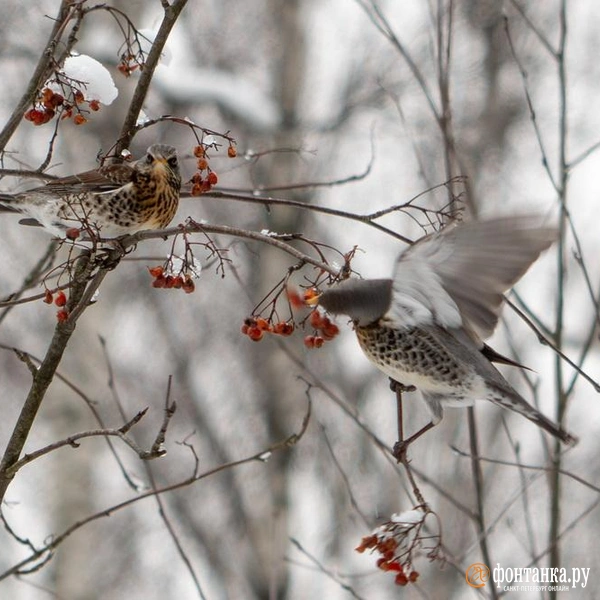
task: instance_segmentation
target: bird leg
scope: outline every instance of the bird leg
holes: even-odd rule
[[[397,459],[398,462],[405,462],[407,458],[407,454],[408,446],[418,439],[422,435],[428,431],[435,426],[435,422],[430,422],[427,424],[414,434],[405,440],[401,439],[394,444],[392,451],[393,456]]]
[[[412,385],[406,385],[390,378],[390,388],[396,395],[397,403],[398,425],[398,440],[394,445],[392,451],[393,456],[400,462],[404,463],[407,462],[407,454],[408,446],[435,425],[433,420],[407,439],[404,439],[403,426],[403,416],[402,393],[416,391],[416,387]]]

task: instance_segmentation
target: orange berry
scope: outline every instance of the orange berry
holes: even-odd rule
[[[241,328],[241,333],[245,335],[248,334],[249,326],[248,324],[244,323]]]
[[[67,302],[67,298],[65,294],[62,290],[59,290],[54,301],[55,305],[59,307],[61,307],[65,306]]]
[[[77,125],[81,125],[86,123],[88,121],[87,120],[80,112],[73,117],[73,122]]]
[[[323,337],[319,336],[314,336],[314,347],[316,348],[320,348],[323,346],[324,342],[325,341]]]
[[[75,90],[74,95],[75,104],[76,103],[78,104],[84,101],[84,94],[79,90]]]
[[[414,571],[411,571],[408,577],[409,581],[412,583],[416,582],[419,576],[419,574],[417,571],[413,570]]]
[[[183,286],[183,282],[184,284],[183,278],[180,276],[176,276],[175,278],[174,276],[173,287],[175,289],[181,289]]]
[[[97,100],[96,99],[89,101],[89,103],[88,104],[90,109],[95,112],[99,110],[100,108],[100,102]]]
[[[247,333],[248,337],[253,341],[260,341],[262,338],[264,334],[263,330],[255,326],[253,327],[249,327]]]
[[[263,331],[271,331],[271,326],[267,320],[261,317],[257,317],[256,320],[256,327],[257,327]]]
[[[214,172],[210,172],[208,175],[207,180],[210,185],[216,185],[218,181],[218,177],[216,173]]]
[[[151,276],[156,278],[163,275],[164,273],[164,268],[161,266],[156,266],[151,268],[149,267],[148,266],[148,270]]]
[[[203,146],[202,145],[198,145],[194,147],[193,152],[193,153],[196,158],[200,158],[205,156],[205,151]]]
[[[199,183],[194,183],[191,190],[191,195],[194,196],[198,196],[202,194],[202,185]]]
[[[46,289],[45,292],[45,296],[43,301],[48,304],[52,304],[53,302],[53,295],[51,291]]]
[[[233,158],[235,158],[237,155],[237,151],[235,147],[231,145],[228,148],[228,157]]]
[[[198,159],[197,164],[197,169],[201,171],[207,169],[208,165],[208,161],[203,157],[202,157]]]
[[[67,310],[63,309],[62,309],[57,312],[56,318],[57,317],[58,322],[64,322],[69,319],[69,314]]]

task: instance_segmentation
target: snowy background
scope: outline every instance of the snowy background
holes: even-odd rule
[[[239,333],[244,319],[294,262],[271,247],[215,236],[231,260],[222,279],[213,261],[199,251],[204,267],[194,295],[152,289],[146,266],[164,261],[171,242],[145,242],[104,281],[98,301],[80,321],[59,372],[71,385],[54,380],[25,450],[30,451],[72,434],[97,427],[86,401],[92,402],[110,428],[122,425],[115,395],[129,417],[148,405],[149,413],[134,432],[140,446],[150,445],[160,424],[169,375],[178,410],[167,435],[167,456],[146,465],[118,442],[114,444],[128,474],[147,490],[151,473],[158,487],[183,480],[194,472],[194,457],[182,441],[194,445],[201,473],[262,451],[299,430],[307,408],[307,382],[311,382],[312,416],[301,442],[269,458],[222,471],[162,497],[165,513],[207,599],[491,598],[490,586],[478,591],[465,584],[465,569],[482,558],[475,515],[477,507],[470,460],[451,449],[470,452],[466,412],[448,410],[444,421],[410,449],[420,488],[441,522],[446,566],[418,558],[419,583],[401,589],[375,566],[375,557],[354,552],[361,539],[382,521],[414,506],[406,476],[385,451],[396,441],[396,408],[385,377],[368,364],[343,318],[338,320],[343,334],[320,350],[305,350],[301,335],[253,343]],[[147,118],[173,114],[236,138],[239,157],[230,159],[223,150],[210,158],[222,189],[267,195],[362,214],[399,204],[448,179],[447,149],[424,91],[402,54],[377,28],[360,2],[349,0],[190,0],[168,43],[143,110]],[[469,196],[481,216],[536,211],[556,220],[560,202],[551,178],[560,181],[561,116],[558,62],[551,52],[559,43],[559,1],[536,3],[520,14],[521,3],[475,0],[382,2],[378,5],[421,74],[433,104],[440,111],[437,18],[447,38],[448,10],[452,3],[449,114],[457,157],[451,172],[468,175]],[[566,149],[570,170],[566,197],[580,251],[570,230],[567,238],[562,349],[592,377],[599,380],[598,323],[600,153],[590,150],[600,142],[600,9],[594,1],[568,3]],[[61,544],[51,562],[35,574],[0,580],[0,597],[21,600],[119,598],[202,598],[152,496],[85,526]],[[476,407],[481,456],[510,464],[482,462],[484,507],[492,566],[549,565],[550,478],[543,470],[519,469],[515,463],[549,468],[552,441],[525,419],[490,406]],[[1,512],[14,531],[36,546],[90,515],[136,496],[104,440],[91,438],[76,449],[61,449],[23,468],[10,487]],[[588,586],[563,596],[588,599],[600,594],[598,462],[599,398],[592,385],[563,366],[563,387],[570,390],[565,426],[582,440],[562,458],[565,475],[561,480],[560,565],[591,568]],[[182,200],[175,224],[188,217],[257,231],[300,232],[346,252],[359,245],[353,268],[366,277],[390,276],[395,257],[406,245],[362,223],[312,212],[205,196]],[[65,175],[93,168],[98,153],[114,145],[138,75],[125,78],[117,69],[122,39],[113,19],[101,11],[85,17],[76,50],[104,65],[119,93],[84,125],[62,124],[48,173]],[[23,93],[48,36],[59,2],[4,1],[0,32],[0,124],[6,121]],[[489,344],[533,368],[532,373],[502,370],[512,384],[549,416],[556,417],[557,367],[554,352],[511,310]],[[17,289],[48,247],[49,236],[38,229],[21,227],[13,215],[0,218],[0,299]],[[56,324],[54,308],[37,301],[12,308],[0,323],[0,344],[43,357]],[[518,286],[518,295],[550,332],[556,327],[557,259],[554,249],[538,261]],[[1,400],[0,447],[4,448],[29,387],[30,373],[12,351],[0,351]],[[3,168],[36,169],[45,158],[53,126],[23,122],[5,149]],[[155,141],[178,146],[185,181],[195,172],[194,140],[186,128],[164,123],[137,134],[130,150],[137,158]],[[111,1],[151,38],[161,20],[159,0]],[[0,573],[30,553],[4,530],[0,542]],[[413,239],[423,232],[407,214],[392,213],[380,223]],[[429,417],[415,394],[406,402],[407,432],[417,430]],[[424,195],[420,204],[437,209],[448,199],[443,188]],[[27,188],[33,182],[5,176],[0,183],[3,192]],[[518,598],[542,598],[543,593],[520,594]],[[351,179],[341,185],[307,186]],[[525,90],[535,110],[535,129]]]

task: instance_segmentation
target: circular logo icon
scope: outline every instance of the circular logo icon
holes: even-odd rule
[[[472,588],[480,588],[485,586],[490,577],[490,571],[486,564],[480,563],[474,563],[468,567],[466,571],[466,581]]]

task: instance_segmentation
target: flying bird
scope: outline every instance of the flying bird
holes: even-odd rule
[[[488,220],[449,224],[440,231],[424,237],[400,254],[396,262],[392,279],[346,279],[324,291],[316,300],[328,313],[348,315],[352,319],[360,346],[368,358],[391,379],[408,389],[415,387],[419,389],[432,415],[431,422],[405,441],[404,447],[442,420],[444,406],[468,407],[480,398],[519,413],[566,444],[575,444],[577,439],[531,406],[506,380],[491,362],[501,362],[521,366],[497,353],[483,342],[495,330],[504,301],[503,294],[515,284],[531,265],[557,238],[557,229],[540,225],[541,219],[534,216],[514,216]]]
[[[68,229],[82,229],[104,238],[113,238],[147,229],[161,229],[167,226],[175,216],[178,207],[181,183],[177,153],[174,147],[155,143],[149,147],[145,156],[133,163],[109,165],[87,172],[53,180],[45,185],[15,194],[0,193],[0,211],[22,213],[26,217],[20,222],[30,225],[40,225],[58,237],[63,237]]]

